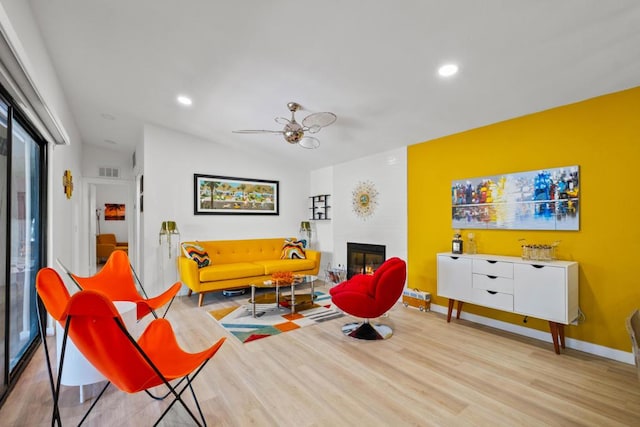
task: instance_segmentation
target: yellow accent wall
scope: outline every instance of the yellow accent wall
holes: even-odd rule
[[[474,230],[480,253],[520,256],[519,238],[524,238],[530,243],[549,243],[559,239],[558,259],[579,261],[579,302],[586,319],[582,324],[565,327],[567,337],[624,351],[630,351],[630,341],[625,328],[625,319],[632,309],[640,306],[640,87],[630,89],[456,134],[408,147],[408,282],[410,286],[431,292],[434,303],[445,306],[448,299],[437,297],[436,266],[436,253],[450,251],[453,232],[451,222],[451,181],[458,179],[576,165],[580,166],[580,231]],[[525,326],[522,317],[465,303],[464,311],[548,332],[548,322],[530,318]],[[469,230],[462,230],[465,238]]]

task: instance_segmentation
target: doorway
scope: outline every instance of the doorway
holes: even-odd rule
[[[87,276],[95,274],[98,268],[98,261],[96,251],[96,242],[98,234],[115,234],[117,242],[127,242],[129,249],[130,258],[132,265],[136,266],[135,258],[130,255],[137,251],[137,241],[135,237],[134,226],[138,215],[135,201],[135,186],[132,181],[124,180],[114,180],[102,178],[85,178],[84,183],[85,191],[83,191],[84,230],[87,237],[82,244],[87,248],[82,252],[88,255],[80,262],[85,269],[79,273]],[[114,206],[118,206],[119,215],[111,215]]]

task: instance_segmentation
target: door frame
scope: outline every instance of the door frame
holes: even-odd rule
[[[80,245],[79,275],[88,276],[94,274],[96,270],[95,244],[96,238],[96,228],[97,221],[95,212],[96,208],[96,196],[99,190],[97,186],[106,185],[127,186],[127,229],[129,252],[131,254],[137,253],[138,241],[134,232],[134,224],[138,215],[138,206],[135,202],[135,180],[117,180],[105,178],[93,177],[84,177],[82,184],[83,189],[81,202],[82,219]],[[138,270],[136,263],[135,257],[129,257],[136,270]]]

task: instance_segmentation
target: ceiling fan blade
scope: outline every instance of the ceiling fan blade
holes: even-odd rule
[[[314,134],[318,132],[322,129],[322,127],[317,125],[312,125],[314,126],[306,127],[305,126],[304,131],[309,133]]]
[[[302,124],[306,127],[311,128],[315,126],[324,127],[330,125],[336,121],[337,117],[334,113],[328,112],[321,112],[317,113],[313,113],[306,117],[302,120]]]
[[[276,123],[278,123],[284,125],[291,123],[292,122],[288,119],[283,117],[278,117],[274,119]]]
[[[306,136],[301,139],[297,144],[306,149],[315,149],[319,147],[320,146],[320,142],[317,138],[313,137],[310,137]]]
[[[250,134],[267,133],[273,133],[282,134],[283,132],[284,131],[264,130],[235,130],[231,132],[234,133]]]

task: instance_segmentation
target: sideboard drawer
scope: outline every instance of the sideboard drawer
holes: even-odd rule
[[[504,293],[495,292],[477,288],[473,288],[472,291],[473,304],[479,305],[506,311],[513,311],[513,295]]]
[[[513,283],[513,279],[501,277],[485,275],[483,274],[473,274],[472,284],[473,288],[484,290],[493,291],[508,294],[513,294],[514,285]]]
[[[513,263],[500,261],[493,261],[489,259],[473,259],[472,269],[473,273],[488,275],[493,276],[509,278],[513,278]]]

